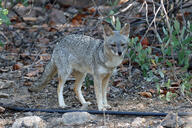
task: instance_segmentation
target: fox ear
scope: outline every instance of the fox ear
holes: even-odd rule
[[[130,29],[130,24],[125,24],[123,28],[120,30],[120,34],[127,36],[129,35]]]
[[[104,31],[106,36],[110,36],[114,34],[114,33],[110,26],[108,25],[104,25]]]

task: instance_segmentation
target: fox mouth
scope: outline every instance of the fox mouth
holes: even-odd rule
[[[112,54],[113,54],[120,57],[123,55],[123,52],[119,51],[117,52],[113,52],[115,51],[111,50]]]

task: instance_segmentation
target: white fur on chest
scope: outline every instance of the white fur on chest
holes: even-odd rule
[[[99,74],[105,74],[109,73],[109,70],[106,68],[100,65],[99,67],[98,65],[98,70]]]
[[[116,67],[122,63],[123,58],[121,57],[114,57],[113,56],[112,61],[107,61],[105,64],[106,66],[111,67]]]

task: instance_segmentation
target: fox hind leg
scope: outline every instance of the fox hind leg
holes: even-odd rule
[[[67,79],[71,72],[71,68],[69,67],[67,68],[63,68],[64,69],[62,70],[58,70],[59,83],[57,89],[58,98],[59,106],[62,108],[68,107],[67,106],[64,101],[63,92],[64,84],[65,84]],[[62,68],[58,68],[58,69],[62,69]]]
[[[87,73],[82,73],[77,71],[73,71],[72,75],[74,76],[76,80],[75,79],[74,87],[74,91],[76,95],[77,96],[79,101],[80,101],[82,105],[82,109],[83,107],[84,109],[88,107],[88,105],[92,104],[90,102],[86,102],[84,98],[81,90],[83,81],[84,81],[86,74]]]

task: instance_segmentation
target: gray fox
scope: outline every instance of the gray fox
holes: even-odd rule
[[[107,101],[107,88],[110,77],[113,71],[117,66],[121,64],[122,61],[127,50],[128,44],[128,37],[130,29],[130,25],[126,24],[120,31],[113,31],[108,25],[104,25],[104,40],[96,39],[88,36],[75,34],[69,35],[66,36],[59,41],[54,49],[51,60],[47,65],[37,87],[33,87],[29,88],[29,91],[33,91],[37,92],[44,88],[54,75],[58,74],[59,83],[57,90],[59,106],[63,108],[68,106],[64,103],[63,92],[63,88],[67,78],[71,73],[75,77],[74,90],[76,95],[83,106],[87,106],[92,103],[85,101],[81,91],[82,83],[87,73],[93,75],[94,81],[94,88],[97,102],[98,110],[105,110],[110,107]]]

